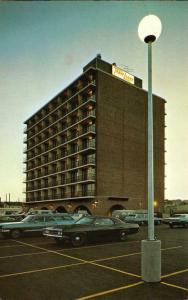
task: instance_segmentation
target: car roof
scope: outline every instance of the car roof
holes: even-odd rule
[[[114,219],[118,219],[119,220],[118,218],[109,216],[93,215],[87,215],[82,217],[83,218],[88,218],[88,217],[93,219],[98,218]]]

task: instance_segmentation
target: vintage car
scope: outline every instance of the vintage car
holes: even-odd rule
[[[12,222],[17,222],[22,220],[25,216],[24,214],[24,217],[21,213],[20,215],[18,214],[16,215],[6,215],[0,216],[0,226],[2,222],[3,223]]]
[[[24,234],[29,233],[35,233],[37,232],[42,233],[42,231],[45,227],[50,226],[61,225],[72,224],[76,221],[70,216],[63,214],[57,214],[59,213],[52,215],[30,215],[25,218],[21,221],[19,222],[15,222],[5,223],[0,225],[0,234],[1,232],[4,237],[10,237],[15,239],[18,238]]]
[[[146,213],[139,213],[137,214],[132,214],[126,215],[121,217],[121,221],[122,220],[125,222],[137,224],[142,225],[147,225],[148,223],[148,214]],[[162,218],[157,218],[159,217],[154,216],[154,224],[157,225],[161,224],[162,222]]]
[[[83,217],[74,224],[66,226],[50,227],[43,230],[43,235],[49,237],[53,237],[59,245],[60,244],[68,239],[74,247],[83,245],[87,242],[109,241],[114,240],[122,240],[122,241],[126,239],[127,235],[137,233],[139,230],[139,224],[131,224],[125,223],[119,219],[112,217],[91,216],[87,216]]]
[[[169,225],[170,228],[172,228],[176,226],[179,227],[188,227],[188,214],[176,214],[172,217],[166,218],[163,219],[163,223]]]

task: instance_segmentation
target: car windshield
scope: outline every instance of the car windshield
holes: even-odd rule
[[[60,214],[59,216],[55,216],[55,219],[58,220],[63,220],[70,221],[74,221],[74,219],[70,216],[66,215],[62,215],[62,217]]]
[[[30,215],[26,217],[21,221],[24,222],[30,222],[43,221],[43,217],[44,218],[42,215],[42,219],[41,221],[41,216],[31,215]]]
[[[34,216],[29,215],[25,217],[22,221],[23,222],[29,222],[32,218]]]
[[[89,217],[84,217],[80,219],[75,223],[78,224],[92,224],[94,219]]]

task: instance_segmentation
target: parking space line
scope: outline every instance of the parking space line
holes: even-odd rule
[[[45,251],[42,251],[40,252],[26,253],[22,254],[12,255],[4,256],[0,256],[0,259],[4,259],[18,257],[27,256],[41,254],[49,254]]]
[[[31,245],[31,244],[24,243],[19,241],[17,241],[18,243],[22,243],[26,245],[31,246],[31,247],[43,250],[46,250],[47,252],[56,254],[61,256],[66,257],[77,260],[85,264],[88,264],[96,266],[107,269],[113,271],[114,271],[127,275],[139,278],[141,277],[139,275],[127,272],[117,269],[109,267],[104,265],[98,264],[93,261],[87,261],[82,259],[67,255],[68,254],[63,254],[56,251],[50,250],[40,247]]]
[[[180,286],[168,283],[164,282],[161,282],[161,284],[169,286],[175,288],[183,290],[188,292],[188,289]]]
[[[161,251],[162,251],[172,250],[184,247],[182,246],[172,246],[174,247],[162,248]]]
[[[132,256],[136,255],[140,255],[142,253],[140,252],[134,252],[136,253],[132,253],[116,256],[106,258],[102,258],[100,259],[94,260],[94,262],[103,261],[111,260],[120,258]],[[178,247],[174,247],[161,249],[161,251],[171,250],[172,249],[176,249],[181,247],[183,246],[176,246]]]
[[[127,254],[116,256],[106,258],[102,258],[100,259],[94,260],[94,262],[103,261],[111,260],[120,258],[132,256],[141,254],[141,252],[137,252],[133,253]]]
[[[87,261],[82,259],[78,258],[65,254],[57,252],[57,251],[46,249],[42,247],[37,246],[23,242],[17,241],[15,242],[20,243],[37,249],[43,250],[49,253],[53,253],[58,255],[72,259],[77,260],[84,263],[87,263]]]
[[[123,274],[128,275],[134,277],[141,278],[141,276],[139,275],[128,272],[121,270],[117,269],[104,265],[93,262],[95,261],[90,262],[90,260],[88,263],[99,267],[107,269],[113,271]]]
[[[188,269],[183,269],[185,270],[182,270],[168,274],[161,276],[161,278],[166,278],[180,274],[187,272],[188,272]]]
[[[96,266],[102,268],[117,272],[122,274],[134,277],[141,278],[141,276],[139,275],[128,272],[114,268],[100,264],[96,263],[97,261],[108,260],[118,258],[118,257],[113,257],[104,259],[89,261],[72,256],[62,253],[52,250],[45,249],[45,248],[34,245],[16,240],[17,243],[23,245],[24,245],[37,249],[43,250],[45,254],[46,253],[52,253],[61,256],[79,261],[81,263],[77,263],[64,266],[65,267],[75,265],[84,264],[88,264]],[[48,268],[44,269],[29,271],[27,272],[9,274],[5,275],[1,275],[0,278],[4,277],[20,275],[21,274],[25,274],[37,272],[44,271],[52,269],[58,269],[59,267],[51,267],[53,268]],[[137,255],[141,253],[133,253],[128,254],[123,255],[126,256]],[[162,249],[163,251],[166,250],[174,249],[175,247],[171,247],[171,248]],[[169,274],[165,276],[162,278],[171,276],[173,275]],[[120,257],[124,257],[122,256],[118,256]],[[177,247],[178,249],[180,246]],[[62,267],[62,266],[60,267],[61,269]]]
[[[110,243],[95,245],[87,246],[77,247],[69,248],[61,250],[60,251],[74,250],[81,249],[86,249],[99,247],[108,246],[119,244],[124,244],[121,242],[118,242],[114,243]],[[125,242],[126,244],[131,243],[138,243],[141,241],[132,241],[128,242]]]
[[[132,284],[124,286],[117,288],[113,288],[115,289],[108,290],[101,292],[86,296],[79,298],[75,299],[78,300],[85,300],[94,298],[99,297],[104,295],[113,293],[123,290],[137,286],[144,283],[145,282],[142,281]]]
[[[7,274],[1,275],[0,274],[0,278],[12,277],[15,276],[29,274],[40,272],[52,270],[59,269],[61,269],[69,267],[81,265],[86,263],[82,262],[79,262],[81,263],[74,263],[66,265],[52,267],[40,269],[33,270],[21,272]]]
[[[14,247],[23,247],[25,245],[20,245],[14,244],[16,245],[10,245],[0,246],[0,249],[4,248],[8,248],[11,247],[9,248]]]
[[[175,247],[163,248],[162,247],[161,251],[170,250],[181,248],[184,246],[173,246]]]
[[[36,252],[30,253],[26,253],[14,255],[2,256],[0,256],[0,259],[14,258],[15,257],[30,256],[40,254],[48,254],[47,250],[45,248],[45,251]],[[91,262],[95,262],[106,261],[120,258],[132,256],[141,254],[141,252],[134,252],[136,253],[132,253],[116,256],[106,258],[96,259],[98,260],[88,261]],[[168,250],[176,248],[183,247],[181,246],[177,247],[175,247],[163,249],[161,250],[165,251],[163,250]],[[63,250],[58,250],[58,253],[62,251],[65,251]],[[70,248],[73,249],[77,249],[75,248]],[[24,245],[19,245],[22,246]],[[80,249],[79,247],[78,249]]]

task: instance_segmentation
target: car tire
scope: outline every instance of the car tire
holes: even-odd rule
[[[83,246],[86,242],[86,235],[83,233],[76,233],[72,235],[71,240],[72,246],[75,247]]]
[[[121,241],[125,241],[127,239],[127,235],[125,231],[121,231],[120,234],[120,239]]]
[[[11,238],[15,239],[20,238],[22,234],[21,231],[22,230],[17,229],[13,229],[10,234]]]
[[[59,245],[63,245],[64,241],[64,240],[58,238],[54,238],[58,246]]]
[[[173,224],[169,224],[169,227],[172,228],[173,228]]]

